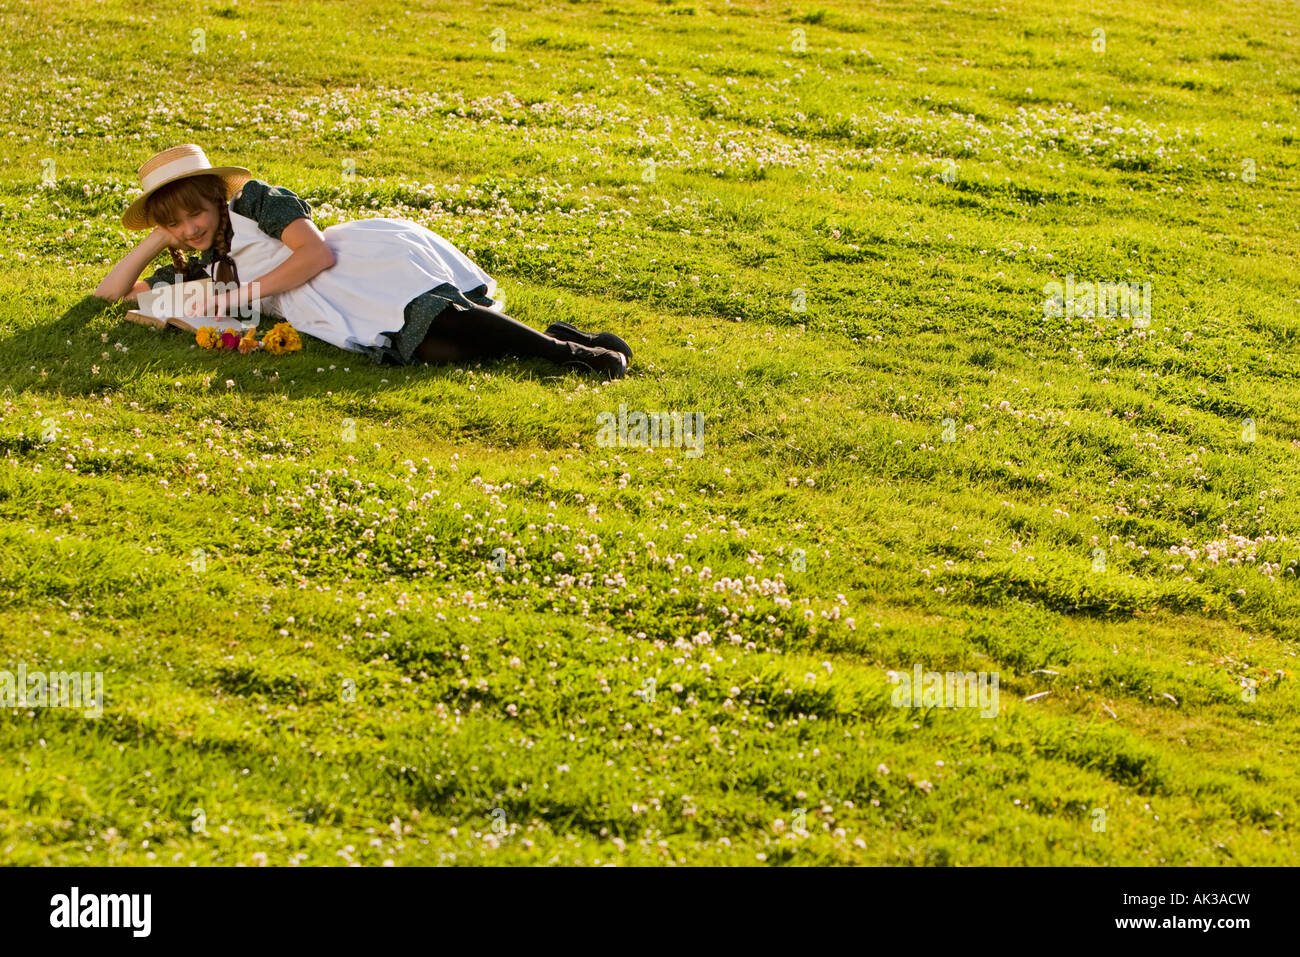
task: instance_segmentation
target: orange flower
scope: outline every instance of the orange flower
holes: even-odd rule
[[[199,346],[206,349],[212,349],[220,347],[221,343],[221,339],[215,327],[209,326],[205,326],[199,328],[196,332],[196,341]]]
[[[249,327],[238,344],[238,349],[241,354],[247,354],[262,347],[262,343],[259,342],[256,337],[256,325]]]

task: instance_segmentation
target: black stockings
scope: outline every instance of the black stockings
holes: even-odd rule
[[[572,345],[551,337],[502,313],[479,306],[463,310],[450,305],[432,322],[423,342],[416,348],[415,357],[428,362],[464,361],[472,359],[495,358],[507,355],[544,358],[559,363],[570,361],[577,357]]]

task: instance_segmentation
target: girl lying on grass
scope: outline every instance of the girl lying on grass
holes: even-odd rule
[[[289,322],[294,328],[346,350],[367,353],[374,361],[401,364],[489,359],[507,355],[544,358],[559,365],[618,379],[625,373],[632,350],[613,333],[588,334],[562,321],[552,324],[544,334],[504,314],[494,302],[496,282],[449,241],[415,222],[376,217],[330,226],[322,233],[311,220],[311,207],[290,190],[253,179],[243,167],[212,167],[199,147],[189,143],[157,153],[138,169],[144,193],[123,214],[123,225],[132,230],[154,229],[114,267],[94,291],[99,298],[132,300],[158,283],[212,278],[221,290],[205,303],[199,315],[223,315],[252,305]],[[163,250],[169,250],[173,263],[136,282],[141,271]],[[205,251],[199,259],[187,259],[185,249]]]

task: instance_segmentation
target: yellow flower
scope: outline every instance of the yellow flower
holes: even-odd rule
[[[218,348],[220,344],[220,337],[215,327],[209,326],[205,326],[199,328],[196,332],[196,341],[199,346],[206,349],[211,349]]]
[[[262,344],[267,351],[276,355],[299,350],[302,346],[301,340],[295,329],[287,322],[279,322],[263,337]]]

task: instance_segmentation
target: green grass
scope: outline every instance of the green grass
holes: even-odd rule
[[[0,669],[103,671],[104,715],[44,707],[0,712],[0,861],[24,864],[554,863],[1277,864],[1297,861],[1298,410],[1296,40],[1294,4],[922,4],[650,2],[528,4],[243,3],[203,10],[110,1],[0,6],[10,107],[0,143],[0,376]],[[509,313],[540,328],[557,319],[621,333],[637,353],[628,378],[606,385],[519,360],[462,367],[381,367],[313,339],[295,356],[215,354],[135,325],[88,293],[135,240],[118,221],[144,158],[183,141],[307,197],[321,226],[376,214],[414,219],[449,237],[499,280]],[[997,672],[1001,710],[894,708],[888,671]],[[597,414],[628,409],[705,413],[704,451],[599,447]],[[1111,316],[1045,316],[1043,285],[1065,279],[1152,283],[1151,328]]]

